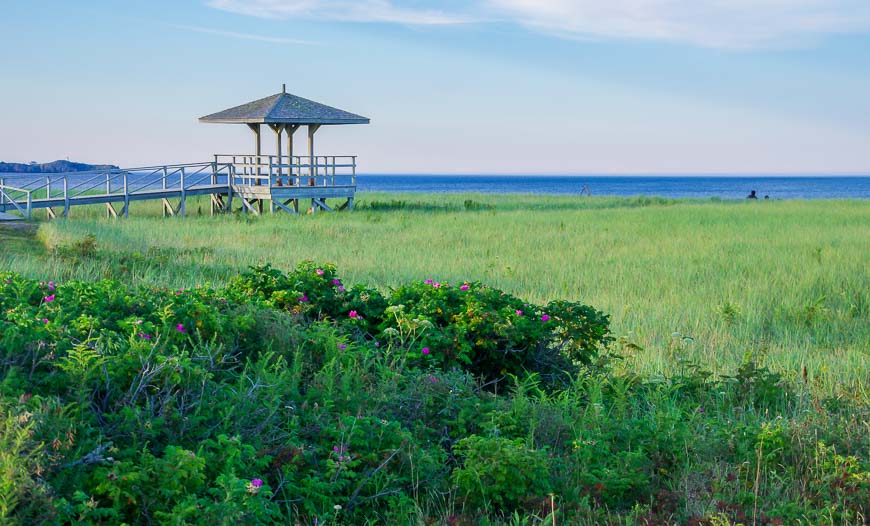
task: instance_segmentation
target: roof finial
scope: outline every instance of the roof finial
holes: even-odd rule
[[[283,84],[282,85],[282,93],[286,94],[286,83],[285,83]]]

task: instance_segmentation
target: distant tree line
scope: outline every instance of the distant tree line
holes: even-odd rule
[[[95,170],[108,169],[118,169],[118,166],[112,165],[96,165],[73,162],[65,160],[59,160],[40,164],[36,163],[12,163],[0,162],[0,173],[50,173],[71,172]]]

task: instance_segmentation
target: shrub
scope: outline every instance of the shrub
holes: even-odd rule
[[[467,283],[457,286],[427,280],[398,287],[386,298],[376,290],[357,285],[348,289],[337,276],[335,266],[302,262],[289,275],[267,266],[255,267],[232,282],[228,289],[237,301],[252,297],[311,320],[332,319],[357,339],[375,338],[405,352],[408,364],[425,369],[432,367],[446,370],[460,368],[488,381],[529,371],[538,372],[548,381],[576,371],[576,364],[590,363],[600,349],[611,341],[608,316],[588,306],[566,301],[554,301],[544,307],[531,304],[502,291],[476,283]]]
[[[453,471],[452,478],[467,506],[473,509],[488,509],[493,507],[500,512],[513,511],[526,506],[532,507],[547,495],[550,490],[548,472],[549,467],[546,451],[528,449],[522,440],[472,435],[461,440],[455,445],[453,451],[462,462],[462,466]]]
[[[575,370],[576,363],[589,363],[610,339],[608,316],[581,304],[558,301],[542,307],[526,302],[502,291],[476,283],[466,283],[458,287],[427,280],[399,287],[390,295],[390,304],[402,307],[402,316],[386,317],[380,325],[381,338],[389,339],[390,335],[403,332],[402,324],[412,320],[429,322],[429,327],[420,337],[414,348],[408,349],[411,362],[422,367],[432,366],[444,369],[462,368],[486,380],[498,379],[508,375],[522,375],[528,372],[537,372],[550,379]]]

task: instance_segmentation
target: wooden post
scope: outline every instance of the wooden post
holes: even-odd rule
[[[67,175],[64,175],[63,182],[64,206],[64,211],[63,215],[68,218],[70,214],[70,203],[68,187],[68,179]]]
[[[233,186],[233,182],[235,175],[235,155],[233,158],[233,164],[227,167],[227,200],[225,206],[226,211],[232,212]]]
[[[270,128],[275,132],[276,136],[276,143],[277,169],[277,181],[280,186],[282,173],[281,164],[282,151],[281,134],[285,128],[285,124],[269,124]]]
[[[271,188],[273,185],[274,168],[273,159],[274,157],[270,155],[268,158],[269,158],[268,174],[269,178],[270,196],[271,194]],[[280,164],[280,159],[279,162]]]
[[[300,125],[296,124],[287,124],[284,126],[287,136],[287,143],[288,169],[288,184],[290,185],[295,184],[291,181],[294,176],[293,169],[293,158],[294,154],[293,141],[293,134],[299,129]]]
[[[51,177],[47,175],[45,179],[46,181],[46,198],[49,199],[51,198]],[[53,219],[53,212],[49,206],[46,210],[47,219]]]
[[[6,198],[5,199],[5,194],[4,192],[0,192],[0,205],[4,205]],[[0,178],[0,188],[4,187],[5,183],[5,178]],[[3,210],[4,212],[5,210],[5,206]]]
[[[256,170],[256,174],[258,177],[261,175],[260,162],[261,148],[260,125],[256,124],[248,123],[248,127],[254,132],[255,136],[255,152],[256,158],[255,162]],[[258,178],[256,184],[260,186],[261,182]]]
[[[314,153],[315,150],[314,145],[314,135],[321,125],[310,124],[308,127],[308,153],[310,169],[309,170],[309,186],[315,186],[316,170],[316,161]]]
[[[125,219],[129,217],[129,195],[128,178],[129,174],[126,170],[123,173],[123,181],[124,203],[124,217]]]
[[[185,216],[186,193],[185,184],[185,169],[182,165],[180,174],[181,196],[181,201],[179,207],[180,215],[183,219]]]

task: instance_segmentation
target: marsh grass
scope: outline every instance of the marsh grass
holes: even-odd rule
[[[163,219],[157,204],[136,203],[128,220],[102,218],[104,208],[74,209],[74,219],[42,223],[31,250],[7,250],[10,241],[4,236],[0,268],[36,278],[61,280],[110,278],[183,287],[206,282],[220,283],[247,266],[266,263],[286,269],[305,259],[335,263],[346,280],[386,288],[408,280],[431,278],[449,282],[479,280],[541,304],[557,298],[581,301],[611,313],[623,370],[645,375],[668,374],[693,362],[716,372],[735,370],[748,352],[791,380],[805,379],[816,393],[869,400],[865,386],[870,384],[870,204],[857,200],[743,202],[678,200],[650,197],[622,198],[582,198],[570,196],[455,194],[447,195],[360,194],[355,213],[252,217],[240,215],[208,216],[207,201],[188,201],[188,219]],[[79,258],[62,257],[63,250],[91,234],[96,238],[97,253]]]

